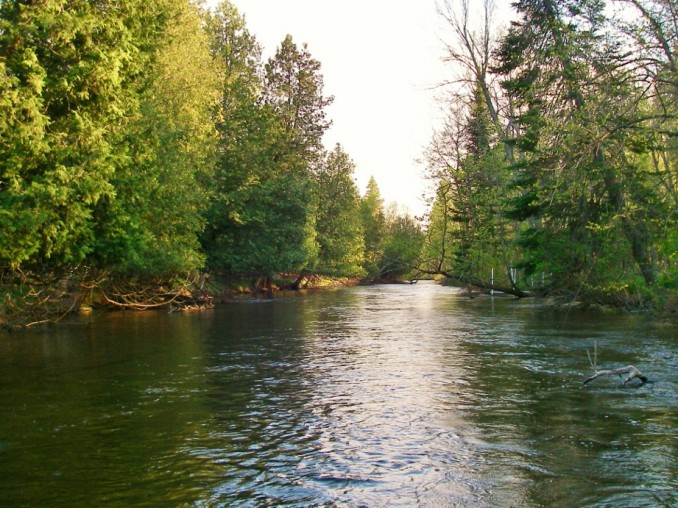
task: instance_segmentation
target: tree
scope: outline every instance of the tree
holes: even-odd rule
[[[669,287],[676,276],[670,260],[675,251],[676,228],[666,227],[675,217],[675,126],[676,86],[672,41],[675,36],[676,11],[671,2],[660,0],[616,0],[625,7],[624,15],[614,18],[599,0],[521,0],[514,4],[519,17],[499,40],[491,33],[492,2],[485,2],[479,26],[471,24],[471,2],[461,0],[455,5],[446,1],[440,11],[455,36],[445,55],[461,69],[452,82],[447,123],[433,140],[427,154],[429,171],[437,189],[428,227],[427,270],[441,272],[461,282],[484,285],[478,275],[497,263],[506,267],[506,289],[515,294],[524,293],[514,276],[518,267],[524,278],[539,273],[546,286],[541,291],[563,293],[584,298],[643,302],[660,280]],[[639,14],[630,18],[629,6]]]
[[[316,173],[317,211],[316,226],[319,257],[318,269],[323,272],[340,275],[360,275],[364,273],[361,267],[364,253],[364,242],[362,225],[359,213],[360,201],[358,191],[353,179],[355,165],[338,143],[333,150],[327,154]]]
[[[431,273],[438,273],[467,280],[487,280],[492,270],[496,269],[498,279],[502,279],[500,268],[505,268],[504,285],[511,287],[517,292],[513,278],[511,241],[513,233],[509,223],[503,216],[504,201],[509,192],[507,187],[506,154],[498,139],[480,87],[477,87],[472,101],[458,109],[451,109],[450,118],[443,129],[437,134],[427,152],[429,176],[437,183],[437,191],[429,218],[424,265],[420,268]]]
[[[426,152],[428,175],[437,188],[429,217],[423,269],[431,273],[437,273],[463,281],[486,281],[493,270],[511,292],[522,294],[514,280],[515,250],[512,245],[516,230],[503,215],[507,198],[512,195],[506,168],[515,158],[515,149],[507,140],[515,128],[511,115],[512,108],[498,84],[498,76],[493,71],[494,55],[501,31],[494,22],[494,2],[487,0],[481,3],[477,11],[472,10],[472,3],[466,0],[452,2],[445,0],[438,9],[448,26],[452,39],[446,45],[445,60],[454,64],[455,78],[446,84],[446,122],[434,136]]]
[[[115,190],[114,196],[100,201],[96,209],[97,230],[95,252],[100,264],[125,276],[151,275],[170,276],[200,269],[205,261],[198,238],[204,226],[204,211],[208,202],[209,189],[214,163],[216,135],[213,117],[219,96],[217,68],[210,53],[207,36],[202,27],[202,10],[185,0],[166,0],[160,4],[168,21],[163,30],[163,37],[157,41],[145,73],[143,87],[140,91],[138,115],[130,119],[126,134],[127,156],[118,162],[118,167],[111,181]]]
[[[374,177],[370,177],[367,186],[366,191],[360,202],[360,213],[364,238],[365,254],[364,263],[364,267],[368,274],[376,275],[379,270],[383,253],[386,222],[383,203],[377,183]]]
[[[610,20],[611,29],[615,34],[621,51],[616,55],[615,64],[625,71],[628,80],[636,84],[634,89],[637,106],[631,110],[619,127],[630,134],[630,149],[626,153],[632,166],[646,175],[647,185],[653,192],[643,191],[646,196],[654,195],[653,214],[644,213],[648,206],[635,209],[644,215],[644,222],[652,224],[652,235],[655,240],[652,254],[656,261],[657,277],[661,284],[675,287],[678,276],[678,271],[671,261],[678,249],[678,230],[667,225],[678,222],[678,144],[675,112],[678,108],[678,72],[675,54],[675,41],[677,36],[678,16],[674,2],[667,0],[618,0],[613,3],[621,12]],[[637,222],[637,217],[630,219]]]
[[[0,263],[15,268],[59,266],[81,263],[92,250],[93,228],[93,208],[101,199],[114,196],[115,191],[110,181],[120,159],[125,157],[124,134],[128,113],[136,111],[137,106],[134,83],[143,70],[148,55],[138,51],[148,34],[138,31],[132,20],[138,14],[136,5],[112,9],[104,2],[46,0],[39,3],[5,1],[0,4],[0,227]],[[152,25],[157,19],[149,15],[147,22]]]
[[[210,268],[224,272],[269,278],[276,273],[302,269],[316,254],[311,176],[308,169],[307,152],[298,145],[299,134],[273,101],[262,98],[271,97],[272,91],[258,74],[260,67],[260,48],[245,26],[244,20],[230,3],[224,2],[211,16],[207,24],[211,39],[213,55],[221,61],[224,69],[222,84],[221,115],[219,123],[219,156],[214,183],[214,195],[207,215],[208,226],[203,238],[203,244],[208,254]],[[297,103],[303,99],[293,98]]]
[[[306,229],[310,214],[308,179],[298,175],[303,163],[292,154],[286,155],[288,140],[277,116],[269,108],[251,105],[250,112],[237,137],[229,140],[239,145],[237,150],[229,151],[227,145],[222,156],[219,172],[222,176],[208,216],[209,224],[203,242],[210,256],[210,267],[215,270],[236,274],[270,277],[279,272],[291,271],[303,267],[312,254],[306,242],[313,234]]]
[[[331,124],[326,118],[325,108],[333,102],[333,97],[323,95],[324,81],[320,72],[321,64],[311,56],[306,43],[299,49],[290,35],[286,35],[276,53],[265,65],[265,85],[264,102],[272,107],[282,119],[284,128],[291,136],[294,147],[307,162],[311,163],[323,153],[322,136]]]
[[[197,234],[201,229],[200,206],[205,201],[203,184],[211,168],[213,122],[211,116],[214,101],[213,70],[201,26],[200,11],[186,0],[169,0],[117,2],[49,1],[32,4],[11,1],[0,4],[0,87],[2,91],[0,190],[2,234],[0,241],[0,263],[14,267],[68,270],[80,264],[93,264],[100,268],[139,273],[176,272],[201,267]]]
[[[521,130],[515,142],[525,157],[515,165],[515,186],[522,192],[514,202],[510,217],[527,224],[520,243],[526,254],[523,266],[529,271],[543,270],[553,274],[553,285],[580,290],[603,287],[609,280],[626,277],[625,257],[633,259],[646,284],[652,285],[656,275],[656,261],[653,255],[653,214],[659,202],[644,171],[636,171],[628,155],[634,136],[627,126],[633,125],[643,104],[642,91],[624,65],[619,45],[605,36],[605,19],[601,3],[583,0],[562,4],[548,0],[535,0],[516,3],[522,19],[514,25],[504,41],[500,52],[501,64],[498,69],[505,77],[504,86],[519,110],[516,121]],[[617,105],[613,112],[608,106],[613,103]]]
[[[384,248],[380,269],[374,280],[382,282],[394,282],[411,273],[416,276],[417,271],[414,267],[418,265],[424,241],[425,235],[416,219],[407,214],[401,214],[395,205],[388,210],[386,217],[386,222]]]
[[[498,134],[503,134],[504,127],[502,123],[506,118],[506,112],[502,115],[502,108],[500,90],[496,83],[496,76],[492,72],[492,54],[498,43],[497,38],[500,32],[494,23],[495,4],[493,0],[483,0],[479,11],[471,11],[471,0],[460,0],[456,2],[444,0],[438,8],[440,14],[449,27],[453,40],[446,44],[446,54],[444,59],[457,67],[455,80],[447,84],[452,86],[450,102],[467,104],[470,92],[477,94],[475,98],[484,101],[490,117],[490,124]],[[475,27],[474,20],[480,20]]]

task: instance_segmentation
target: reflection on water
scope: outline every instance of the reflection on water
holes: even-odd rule
[[[39,331],[0,336],[0,506],[138,505],[269,506],[668,506],[678,504],[677,414],[678,360],[674,331],[654,331],[641,317],[601,316],[593,313],[537,310],[532,303],[500,298],[463,299],[453,289],[423,283],[413,286],[363,287],[317,293],[305,297],[242,303],[198,315],[116,313]],[[597,341],[601,368],[634,363],[656,382],[622,387],[617,379],[603,378],[584,388],[580,382],[591,371],[586,353]]]

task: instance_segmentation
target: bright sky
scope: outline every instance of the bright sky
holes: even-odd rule
[[[423,176],[424,166],[415,161],[421,158],[441,114],[435,100],[435,86],[450,74],[442,62],[443,48],[440,39],[446,35],[436,10],[436,0],[231,0],[244,17],[249,30],[263,47],[265,59],[273,55],[286,34],[290,34],[297,45],[307,44],[311,55],[321,63],[326,96],[333,95],[336,99],[327,112],[333,124],[325,138],[326,149],[340,143],[356,164],[356,181],[362,194],[371,175],[375,177],[385,203],[397,202],[411,213],[421,215],[427,207],[421,197],[428,185]],[[471,0],[471,4],[480,4],[480,0]]]

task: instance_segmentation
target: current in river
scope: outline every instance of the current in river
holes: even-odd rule
[[[310,507],[542,507],[662,507],[678,505],[678,341],[674,328],[657,327],[646,317],[567,309],[544,309],[535,301],[493,297],[466,298],[456,289],[421,281],[415,285],[355,287],[281,298],[238,302],[200,313],[100,313],[50,327],[0,335],[0,506],[69,507],[77,506]],[[602,377],[583,387],[582,382],[590,373],[595,343],[598,369],[636,365],[652,382],[623,384],[618,377]]]

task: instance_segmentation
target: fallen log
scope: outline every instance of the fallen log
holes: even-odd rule
[[[648,382],[648,378],[644,375],[637,368],[632,365],[620,368],[608,370],[596,371],[595,374],[588,378],[583,382],[584,385],[598,378],[603,376],[614,375],[619,375],[620,377],[624,374],[629,374],[623,381],[624,385],[633,379],[637,378],[643,383]]]

